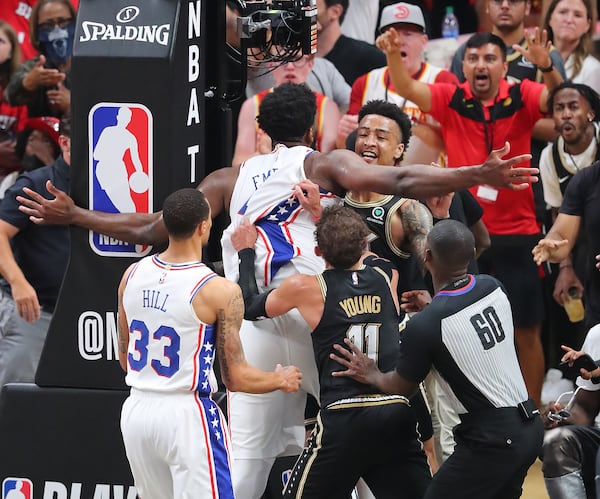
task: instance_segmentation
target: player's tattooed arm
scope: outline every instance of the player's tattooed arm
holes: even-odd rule
[[[431,214],[425,206],[416,200],[412,200],[405,203],[401,208],[401,215],[404,231],[410,243],[412,253],[421,264],[424,260],[427,235],[433,226],[433,222]]]
[[[226,282],[227,289],[222,290],[225,297],[222,307],[217,309],[217,350],[221,367],[221,374],[224,382],[230,391],[241,391],[251,393],[264,393],[276,390],[281,390],[287,392],[296,392],[299,388],[301,383],[302,375],[296,367],[292,366],[283,367],[279,365],[275,366],[275,370],[270,372],[264,371],[249,364],[245,358],[239,332],[244,314],[244,303],[241,290],[237,284]]]
[[[218,309],[217,314],[217,349],[223,380],[230,390],[237,391],[229,385],[234,385],[236,368],[245,362],[243,350],[239,334],[239,330],[243,316],[244,311],[243,298],[240,290],[238,288],[229,298],[225,308]]]

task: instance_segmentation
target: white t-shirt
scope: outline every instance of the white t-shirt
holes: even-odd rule
[[[560,184],[570,177],[559,178],[554,163],[552,151],[553,144],[551,143],[543,149],[541,154],[539,164],[545,202],[551,207],[558,208],[561,206],[563,199]],[[558,143],[558,152],[564,167],[569,173],[574,174],[580,170],[589,166],[594,162],[600,138],[600,124],[594,123],[596,134],[596,140],[592,140],[586,150],[579,154],[575,155],[571,155],[565,152],[564,141],[560,135],[557,139]]]
[[[341,33],[351,38],[362,40],[374,45],[375,37],[375,33],[377,26],[377,22],[379,11],[379,0],[349,0],[349,5],[345,15],[344,20],[341,26]]]
[[[582,350],[591,356],[595,360],[600,360],[600,323],[590,329],[587,334],[582,347]],[[579,376],[576,381],[577,386],[583,387],[586,391],[600,391],[600,384],[594,384],[591,380],[587,380]]]

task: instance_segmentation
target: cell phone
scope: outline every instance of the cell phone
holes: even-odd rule
[[[578,358],[573,361],[573,365],[569,367],[569,362],[561,362],[559,365],[561,368],[574,369],[579,373],[581,368],[582,368],[588,371],[594,371],[598,367],[596,363],[592,357],[588,354],[584,354]]]

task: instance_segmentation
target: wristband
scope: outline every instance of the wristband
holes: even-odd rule
[[[545,67],[542,67],[538,66],[538,69],[543,73],[549,73],[553,70],[554,66],[552,59],[550,59],[550,63],[549,66]]]
[[[595,377],[591,377],[590,380],[593,384],[600,384],[600,376],[593,376]],[[595,362],[598,367],[600,367],[600,360],[596,360]]]
[[[570,268],[574,267],[570,264],[566,264],[564,265],[559,265],[559,270],[566,268]]]

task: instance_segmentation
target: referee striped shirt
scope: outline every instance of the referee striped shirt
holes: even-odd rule
[[[401,376],[412,382],[420,382],[431,369],[450,399],[457,413],[461,414],[502,407],[512,407],[529,398],[518,362],[514,342],[514,331],[511,308],[501,283],[489,275],[474,276],[469,274],[438,292],[429,306],[410,320],[401,336],[400,351],[396,369]]]

